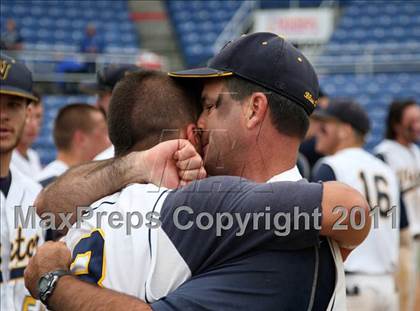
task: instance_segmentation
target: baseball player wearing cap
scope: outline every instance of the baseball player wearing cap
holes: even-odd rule
[[[108,114],[109,106],[113,88],[114,88],[118,81],[131,72],[137,72],[141,70],[141,68],[137,66],[133,65],[128,65],[113,64],[106,66],[97,72],[97,83],[93,88],[97,94],[98,98],[96,104],[97,107],[102,110],[106,117]],[[114,157],[114,146],[112,145],[97,155],[94,160],[102,160],[109,159]]]
[[[327,108],[316,112],[315,117],[322,122],[320,130],[317,136],[316,151],[329,156],[320,160],[314,168],[314,181],[323,180],[321,181],[336,180],[345,183],[363,193],[371,206],[374,220],[374,224],[366,240],[355,250],[348,257],[344,265],[346,273],[347,301],[348,310],[398,310],[398,300],[394,277],[398,264],[399,238],[400,193],[397,177],[390,167],[374,156],[362,149],[365,141],[365,137],[370,128],[370,122],[367,114],[358,103],[346,100],[337,100],[331,102]]]
[[[32,101],[30,107],[30,112],[29,117],[25,125],[23,133],[18,145],[13,152],[11,162],[27,176],[33,179],[42,169],[42,168],[39,156],[36,150],[32,149],[31,146],[38,136],[40,132],[42,124],[43,114],[44,109],[41,100],[36,101]],[[36,94],[36,98],[40,96]]]
[[[418,104],[414,100],[398,101],[391,104],[389,110],[386,123],[386,139],[379,144],[374,150],[376,154],[390,166],[398,176],[402,193],[402,197],[407,210],[407,215],[410,226],[409,233],[401,235],[401,253],[400,253],[401,265],[399,275],[401,310],[412,310],[414,306],[416,282],[418,287],[420,284],[417,270],[420,246],[420,150],[416,143],[420,138],[420,109]]]
[[[23,275],[24,270],[37,247],[43,240],[43,233],[41,228],[32,225],[32,223],[26,224],[19,222],[15,219],[15,209],[19,206],[23,215],[27,214],[42,187],[24,175],[15,167],[10,165],[13,150],[17,145],[25,124],[28,112],[28,106],[31,101],[37,100],[32,93],[32,77],[30,72],[24,65],[1,53],[0,64],[0,159],[0,191],[1,237],[0,277],[1,287],[1,310],[34,310],[39,308],[39,304],[29,294],[24,286]]]

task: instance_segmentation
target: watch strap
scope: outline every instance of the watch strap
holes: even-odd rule
[[[40,280],[47,277],[51,280],[50,281],[47,288],[46,288],[41,292],[39,293],[39,297],[42,303],[48,307],[48,298],[50,297],[54,290],[60,277],[67,275],[71,275],[71,271],[65,270],[59,269],[61,270],[57,270],[44,274],[40,279]]]

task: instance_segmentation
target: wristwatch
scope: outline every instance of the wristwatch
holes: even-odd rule
[[[39,297],[41,301],[44,305],[48,307],[47,301],[50,296],[53,292],[55,288],[60,277],[64,276],[65,275],[71,275],[70,271],[64,270],[58,270],[44,274],[39,280],[38,283]]]

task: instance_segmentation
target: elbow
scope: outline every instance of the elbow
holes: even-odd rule
[[[369,204],[361,193],[354,189],[349,189],[350,193],[349,194],[350,201],[348,205],[349,218],[348,219],[349,236],[350,248],[353,248],[361,244],[369,234],[371,227],[371,222],[370,208]]]
[[[45,189],[43,189],[38,195],[34,203],[34,206],[37,214],[41,219],[43,214],[44,215],[47,211],[45,196]]]

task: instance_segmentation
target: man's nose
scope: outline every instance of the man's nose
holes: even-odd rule
[[[2,106],[0,106],[0,120],[3,122],[9,119],[9,115],[7,110],[8,109]]]
[[[197,121],[197,127],[201,130],[207,129],[206,128],[206,123],[203,117],[202,116],[201,114]]]

